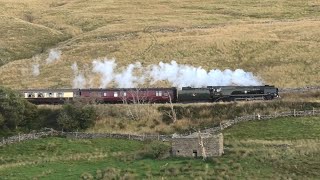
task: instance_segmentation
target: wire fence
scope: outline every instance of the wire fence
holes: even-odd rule
[[[13,136],[7,138],[3,137],[0,143],[0,146],[31,140],[38,139],[46,137],[64,137],[72,139],[85,139],[106,138],[125,139],[143,141],[150,140],[169,141],[177,134],[171,135],[149,134],[135,135],[137,134],[104,133],[97,133],[75,132],[70,132],[56,131],[52,129],[46,128],[45,131],[39,132],[34,132],[26,134],[20,134]],[[308,110],[300,111],[295,110],[284,112],[279,112],[281,113],[276,112],[272,114],[265,115],[261,115],[257,113],[250,115],[238,117],[232,120],[226,120],[222,122],[219,126],[204,129],[199,132],[204,133],[214,133],[212,134],[218,133],[227,128],[238,123],[247,121],[260,120],[267,120],[282,117],[297,117],[316,116],[320,116],[320,110],[313,108],[312,110]],[[185,136],[189,135],[193,133],[199,133],[195,130],[186,134],[180,134],[180,136]]]

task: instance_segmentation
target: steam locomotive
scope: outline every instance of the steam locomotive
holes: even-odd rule
[[[99,103],[137,103],[135,102],[144,103],[182,103],[205,102],[213,102],[253,100],[271,100],[279,97],[277,87],[266,85],[264,86],[209,86],[205,88],[201,88],[183,87],[182,89],[172,88],[123,88],[101,89],[43,89],[21,90],[22,97],[35,104],[61,104],[67,101],[84,100]]]

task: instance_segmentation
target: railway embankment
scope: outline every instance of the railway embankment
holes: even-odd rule
[[[13,136],[5,138],[3,137],[0,143],[0,146],[26,141],[48,137],[56,136],[69,138],[72,139],[88,139],[103,138],[124,139],[142,141],[151,140],[170,141],[176,134],[169,135],[151,134],[132,134],[110,133],[99,133],[77,132],[66,132],[53,130],[48,128],[46,131],[27,133],[29,134],[20,134]],[[320,109],[313,108],[308,110],[298,111],[294,109],[290,111],[283,112],[265,115],[263,114],[256,114],[246,116],[236,117],[235,119],[222,121],[219,126],[208,128],[202,129],[200,133],[213,133],[211,134],[219,133],[225,129],[230,127],[241,122],[251,121],[255,120],[260,121],[267,120],[284,117],[299,117],[316,116],[320,116]],[[199,131],[197,129],[193,132],[191,131],[187,134],[180,134],[180,136],[186,136]]]

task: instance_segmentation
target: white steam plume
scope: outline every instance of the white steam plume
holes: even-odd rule
[[[101,77],[100,88],[105,88],[113,79],[114,74],[114,70],[116,67],[117,66],[114,59],[109,60],[106,58],[103,60],[95,60],[92,62],[93,66],[93,67],[92,71],[95,73],[101,74]]]
[[[168,81],[172,86],[181,88],[186,86],[197,87],[216,86],[239,85],[247,86],[256,85],[262,85],[261,81],[250,72],[246,72],[241,69],[237,69],[234,71],[227,69],[222,71],[218,69],[214,69],[207,71],[201,67],[196,67],[188,65],[183,65],[179,64],[175,61],[171,61],[171,63],[166,63],[160,62],[159,64],[146,67],[142,67],[140,63],[131,64],[124,68],[123,72],[118,73],[117,65],[114,59],[110,60],[106,58],[101,60],[97,59],[93,61],[92,66],[93,64],[92,72],[96,73],[100,75],[100,88],[107,88],[111,83],[115,83],[118,87],[123,88],[137,87],[140,84],[144,84],[146,79],[150,80],[152,85],[153,84],[160,81]]]
[[[39,62],[41,61],[40,57],[36,55],[37,56],[33,56],[32,59],[33,62],[31,66],[31,71],[33,76],[35,77],[40,75],[40,66]]]
[[[143,83],[144,81],[144,77],[142,76],[139,77],[134,75],[134,69],[142,69],[141,63],[137,62],[138,63],[128,65],[126,69],[124,69],[121,73],[117,74],[114,76],[114,80],[118,86],[119,87],[124,88],[128,88],[135,87],[139,84]]]
[[[61,51],[53,49],[51,49],[49,53],[49,55],[47,59],[46,60],[46,64],[49,64],[54,62],[60,59],[61,53]]]
[[[236,85],[242,85],[246,86],[255,85],[260,85],[262,84],[258,78],[254,76],[251,72],[246,72],[242,69],[238,69],[234,71],[227,69],[223,71],[217,69],[213,69],[208,72],[201,67],[195,67],[188,65],[180,65],[175,62],[177,61],[171,61],[171,63],[165,63],[161,62],[157,65],[151,65],[150,76],[152,80],[152,83],[156,83],[158,81],[169,81],[173,86],[178,87],[190,86],[193,87],[219,86]]]
[[[33,64],[32,67],[32,75],[36,77],[36,76],[40,75],[40,65],[38,64]]]
[[[72,84],[74,85],[71,87],[76,88],[85,88],[86,84],[86,80],[83,74],[79,72],[77,63],[75,62],[71,65],[71,69],[72,69],[74,74],[74,78]]]

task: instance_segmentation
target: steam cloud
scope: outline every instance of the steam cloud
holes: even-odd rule
[[[31,71],[33,76],[35,77],[40,75],[40,64],[44,64],[39,61],[42,61],[40,57],[40,56],[37,55],[32,57],[33,61],[34,61],[31,67]],[[46,61],[46,64],[50,64],[60,59],[61,55],[61,51],[53,49],[51,49],[49,53],[48,58],[44,61]]]
[[[115,59],[97,59],[92,62],[92,72],[100,76],[100,88],[106,88],[112,83],[116,84],[117,87],[124,88],[136,87],[149,81],[151,85],[161,81],[168,81],[172,86],[180,88],[185,86],[198,87],[215,86],[238,85],[248,86],[253,85],[260,85],[263,83],[250,72],[246,72],[241,69],[232,70],[228,69],[222,71],[218,69],[214,69],[207,71],[201,67],[196,67],[188,65],[179,64],[175,61],[171,61],[170,63],[165,63],[161,62],[156,65],[152,65],[144,67],[138,62],[123,68],[119,71]],[[82,74],[77,73],[77,75],[73,81],[73,87],[80,88],[85,86],[84,84],[80,84],[86,82]]]
[[[217,86],[236,85],[244,85],[248,86],[253,85],[262,85],[258,78],[254,76],[251,72],[246,72],[241,69],[237,69],[234,71],[227,69],[223,71],[217,69],[213,69],[208,72],[201,67],[196,67],[188,65],[180,65],[175,61],[171,61],[171,63],[165,63],[161,62],[157,65],[152,65],[151,67],[150,76],[154,83],[158,81],[169,81],[173,86],[178,87],[183,87],[187,86],[196,87]]]
[[[50,64],[60,59],[61,53],[61,51],[53,49],[51,49],[49,53],[49,55],[47,59],[46,60],[46,64]]]
[[[37,76],[40,75],[40,65],[38,64],[33,64],[32,67],[32,74],[33,76]]]
[[[71,65],[71,69],[72,69],[74,74],[74,78],[72,84],[74,85],[71,87],[76,88],[85,88],[86,84],[86,80],[83,74],[79,72],[77,63],[75,62]]]
[[[33,76],[35,77],[40,75],[40,66],[39,61],[41,61],[40,57],[36,55],[37,56],[33,56],[32,59],[33,62],[31,66],[31,71]]]

